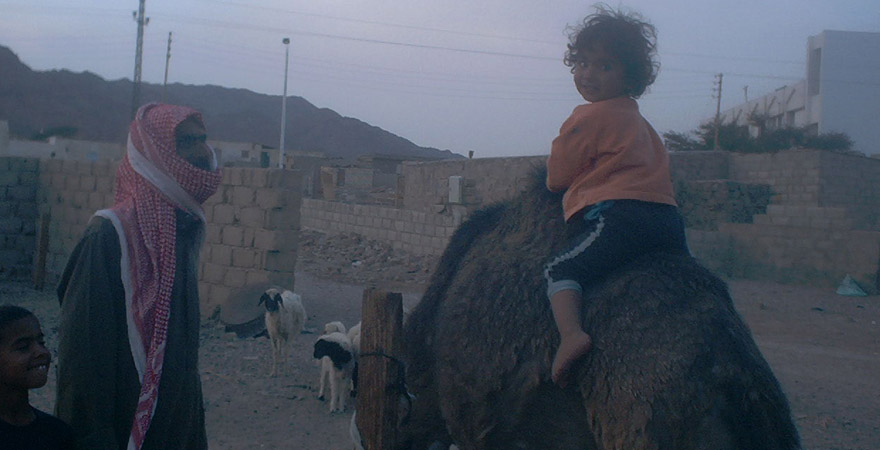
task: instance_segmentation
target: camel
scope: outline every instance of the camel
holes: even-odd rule
[[[583,327],[593,340],[593,349],[572,367],[572,380],[564,390],[550,381],[550,366],[559,341],[540,271],[551,251],[567,240],[558,194],[548,192],[543,184],[544,172],[536,171],[534,185],[514,198],[476,211],[454,233],[422,298],[403,325],[407,384],[415,397],[409,418],[399,431],[399,449],[446,448],[453,444],[462,450],[503,449],[628,449],[799,449],[800,442],[785,395],[733,303],[725,283],[689,255],[649,254],[619,269],[585,293]]]

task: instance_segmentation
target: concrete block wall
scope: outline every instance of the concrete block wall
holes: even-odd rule
[[[769,154],[747,154],[733,153],[730,157],[730,178],[742,182],[764,184],[771,186],[774,193],[772,202],[776,204],[797,205],[819,205],[821,166],[821,152],[814,150],[790,150]]]
[[[880,231],[880,159],[830,152],[819,152],[821,173],[820,173],[819,206],[840,206],[848,208],[854,219],[856,228]]]
[[[440,255],[444,249],[457,224],[451,215],[374,205],[361,205],[310,199],[303,199],[301,224],[303,229],[309,229],[331,234],[355,233],[371,239],[390,243],[394,248],[417,254],[428,255]]]
[[[0,280],[9,279],[22,279],[30,277],[36,237],[36,219],[38,215],[36,196],[39,172],[38,159],[6,157],[1,157],[0,162]]]
[[[449,184],[449,176],[462,176],[467,184],[464,191],[464,203],[469,210],[512,197],[527,188],[533,180],[531,175],[536,167],[541,167],[545,164],[546,156],[467,159],[448,160],[432,162],[404,162],[401,168],[403,192],[403,209],[440,212],[448,204]]]
[[[688,151],[686,152],[670,152],[670,169],[672,179],[676,181],[707,180],[724,180],[730,178],[730,159],[731,153],[722,151]]]
[[[206,237],[200,258],[200,276],[201,310],[204,315],[210,315],[218,308],[222,308],[235,293],[247,286],[272,284],[293,288],[300,222],[302,172],[279,169],[225,168],[222,183],[217,192],[203,204],[208,223],[206,227]]]
[[[218,192],[203,204],[207,220],[206,236],[200,257],[199,278],[203,314],[210,314],[219,306],[223,306],[238,289],[251,284],[276,284],[293,287],[301,203],[301,173],[289,170],[249,168],[226,168]],[[57,281],[94,211],[112,206],[116,166],[109,162],[90,162],[43,160],[39,162],[40,171],[36,198],[39,211],[50,215],[50,236],[46,270],[50,284]],[[32,237],[36,216],[34,212],[27,219]],[[34,252],[33,237],[27,252],[30,259]],[[32,268],[28,259],[28,275]]]
[[[803,149],[786,151],[770,154],[731,154],[731,178],[748,183],[760,183],[770,185],[774,192],[773,203],[781,205],[832,207],[842,207],[848,210],[856,228],[868,230],[880,230],[880,175],[880,159],[818,150]]]
[[[48,282],[53,283],[60,277],[69,257],[80,238],[94,212],[112,205],[116,165],[108,161],[92,162],[69,160],[40,160],[40,171],[38,197],[40,213],[49,215],[49,234],[48,251],[45,268]]]
[[[839,284],[846,275],[850,275],[868,292],[877,293],[880,256],[880,231],[847,230],[802,226],[769,225],[749,226],[742,224],[721,224],[720,231],[730,237],[729,247],[733,254],[726,271],[731,276],[768,279],[805,284],[832,286]]]

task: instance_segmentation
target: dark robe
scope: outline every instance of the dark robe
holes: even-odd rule
[[[59,335],[56,416],[73,426],[78,449],[126,449],[141,387],[128,340],[124,289],[120,274],[121,251],[117,232],[109,220],[97,216],[92,218],[82,238],[71,255],[57,290],[62,309]],[[197,280],[197,266],[200,226],[194,218],[177,211],[176,271],[171,300],[166,349],[156,408],[142,448],[147,449],[207,449],[202,394],[198,363],[200,317]]]

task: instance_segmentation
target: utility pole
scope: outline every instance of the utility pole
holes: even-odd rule
[[[145,11],[145,0],[139,0],[139,8],[137,12],[133,12],[133,16],[138,25],[137,34],[135,64],[133,80],[132,108],[131,117],[133,119],[140,105],[142,61],[143,45],[143,39],[144,27],[148,24],[149,20],[144,17]]]
[[[748,103],[748,85],[746,85],[743,87],[744,93],[744,98],[746,103]]]
[[[173,33],[169,32],[168,37],[166,55],[165,71],[164,76],[162,95],[161,99],[162,103],[166,103],[166,96],[168,77],[169,65],[171,54],[171,50],[172,34]]]
[[[281,122],[280,147],[279,156],[279,168],[284,168],[285,148],[286,107],[286,101],[288,77],[289,47],[290,39],[286,37],[281,41],[285,46],[285,66],[282,103]]]
[[[715,121],[714,126],[714,143],[713,150],[720,150],[719,140],[720,120],[720,108],[722,91],[722,87],[723,73],[719,73],[716,75],[716,79],[715,83],[716,87],[715,91],[717,100],[716,109]]]

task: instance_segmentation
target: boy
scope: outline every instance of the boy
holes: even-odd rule
[[[36,449],[73,449],[73,431],[66,423],[29,405],[29,390],[42,387],[46,384],[51,355],[45,346],[44,337],[38,320],[29,310],[11,305],[2,305],[0,309],[0,448],[13,450]]]

